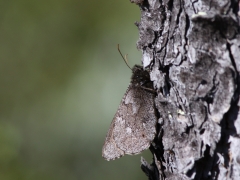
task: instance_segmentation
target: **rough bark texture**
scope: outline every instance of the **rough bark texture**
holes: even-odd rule
[[[169,180],[194,179],[198,180],[209,179],[240,179],[240,113],[239,109],[240,61],[239,0],[234,0],[130,0],[140,6],[141,14],[141,20],[136,24],[139,29],[139,39],[136,46],[143,52],[142,61],[143,67],[149,70],[157,95],[155,99],[155,104],[158,114],[157,134],[150,148],[153,155],[153,162],[149,165],[143,158],[141,168],[151,180],[165,179]]]

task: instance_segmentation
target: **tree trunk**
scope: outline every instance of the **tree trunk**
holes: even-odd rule
[[[210,1],[204,0],[130,0],[139,5],[141,12],[141,20],[136,24],[139,29],[139,39],[136,47],[141,50],[143,54],[142,59],[143,67],[148,70],[155,89],[157,93],[155,100],[155,107],[157,111],[158,120],[156,136],[150,148],[153,155],[153,162],[149,165],[143,158],[141,168],[151,180],[166,179],[170,180],[193,179],[199,180],[208,179],[240,179],[240,118],[239,107],[240,63],[239,4],[239,0],[214,0]]]

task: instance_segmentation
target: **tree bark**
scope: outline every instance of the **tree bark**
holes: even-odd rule
[[[209,179],[240,179],[240,115],[239,106],[240,80],[239,76],[240,68],[240,35],[239,27],[240,17],[238,0],[214,0],[210,1],[204,0],[130,0],[140,6],[141,14],[141,20],[136,24],[139,30],[139,39],[137,43],[137,48],[142,51],[142,63],[144,68],[148,70],[156,92],[155,104],[158,120],[156,136],[150,148],[153,155],[153,162],[149,165],[143,158],[141,167],[150,180],[164,179],[169,180],[194,179],[198,180]]]

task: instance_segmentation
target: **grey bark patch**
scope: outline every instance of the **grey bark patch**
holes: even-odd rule
[[[156,127],[157,119],[155,114],[154,103],[154,93],[150,91],[152,91],[153,86],[149,76],[149,72],[143,70],[142,66],[135,65],[132,69],[133,73],[131,82],[123,98],[110,126],[109,130],[106,137],[102,152],[102,156],[107,160],[113,160],[122,156],[126,154],[132,155],[137,154],[148,148],[149,148],[150,144],[154,138],[156,133]]]
[[[141,20],[137,23],[139,31],[139,39],[137,42],[137,48],[143,52],[142,62],[145,67],[150,67],[150,75],[157,93],[155,101],[159,122],[155,139],[150,148],[154,158],[152,164],[142,161],[142,168],[150,180],[168,179],[239,179],[240,159],[238,148],[240,147],[240,130],[239,126],[240,122],[240,102],[239,98],[240,90],[240,31],[239,0],[234,1],[226,0],[220,1],[214,0],[210,1],[200,0],[196,1],[176,0],[165,0],[161,1],[153,0],[147,0],[140,6],[141,14]]]

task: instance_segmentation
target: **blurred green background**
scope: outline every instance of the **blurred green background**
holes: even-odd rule
[[[125,156],[117,160],[108,162],[101,157],[101,150],[111,121],[125,92],[130,81],[131,72],[121,58],[117,50],[117,44],[120,43],[123,54],[128,54],[129,65],[140,64],[141,54],[136,48],[136,42],[138,38],[138,31],[133,22],[139,21],[140,13],[139,8],[128,0],[102,1],[90,0],[86,1],[80,0],[44,0],[40,1],[30,0],[15,1],[11,0],[6,1],[0,0],[0,9],[0,113],[0,180],[75,180],[112,179],[116,180],[129,179],[148,179],[140,169],[140,155],[134,156]],[[151,161],[150,156],[146,150],[142,155]]]

